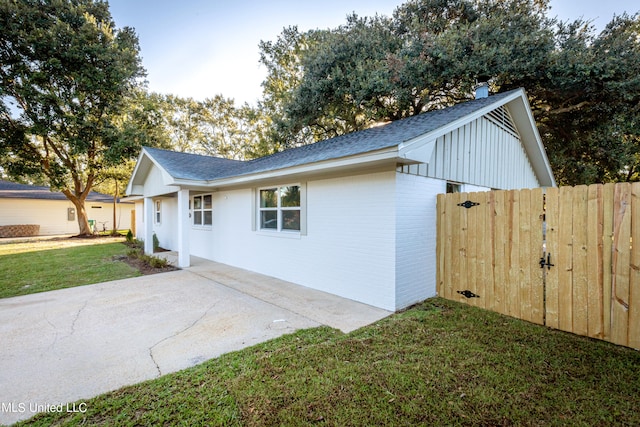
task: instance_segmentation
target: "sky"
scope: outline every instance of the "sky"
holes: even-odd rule
[[[247,103],[254,105],[261,96],[261,83],[266,75],[266,68],[259,64],[259,41],[275,41],[283,28],[296,25],[300,31],[334,28],[346,22],[346,16],[354,12],[360,16],[390,15],[404,0],[161,0],[109,0],[111,14],[118,28],[126,26],[135,28],[140,42],[142,62],[147,72],[148,87],[151,91],[202,100],[220,94],[227,98],[233,98],[237,104]],[[551,15],[564,20],[581,18],[590,19],[599,31],[616,15],[626,12],[631,14],[640,11],[640,4],[635,0],[551,0]]]

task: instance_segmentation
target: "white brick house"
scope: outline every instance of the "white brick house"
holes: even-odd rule
[[[150,251],[154,232],[163,247],[179,252],[179,266],[188,267],[192,255],[269,275],[389,310],[398,310],[435,295],[436,195],[448,191],[469,191],[556,186],[524,90],[518,89],[416,116],[250,161],[239,161],[147,148],[143,149],[127,189],[128,199],[136,201],[137,237],[145,240],[146,250]]]

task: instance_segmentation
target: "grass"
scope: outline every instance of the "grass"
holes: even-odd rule
[[[640,352],[553,330],[472,307],[436,298],[347,335],[326,327],[305,330],[211,360],[193,368],[103,395],[86,401],[87,413],[41,414],[19,425],[241,425],[252,426],[275,425],[512,425],[640,425]]]
[[[124,239],[70,239],[4,244],[0,246],[0,298],[10,297],[125,278],[139,276],[140,272],[121,261],[114,261],[113,256],[126,256],[128,248],[120,242]]]

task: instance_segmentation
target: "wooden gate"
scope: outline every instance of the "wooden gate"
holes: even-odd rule
[[[640,242],[640,223],[640,183],[634,184],[614,184],[513,191],[495,191],[479,193],[459,193],[438,196],[437,253],[437,283],[439,296],[463,302],[543,325],[640,349]]]

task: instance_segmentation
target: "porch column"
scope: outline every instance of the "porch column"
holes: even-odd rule
[[[178,218],[177,230],[178,234],[178,267],[185,268],[190,266],[190,244],[189,237],[190,229],[189,206],[189,190],[182,189],[178,191],[178,210],[177,214]]]
[[[153,202],[152,198],[145,196],[143,206],[143,228],[144,250],[145,254],[153,254],[153,213],[154,209]]]

